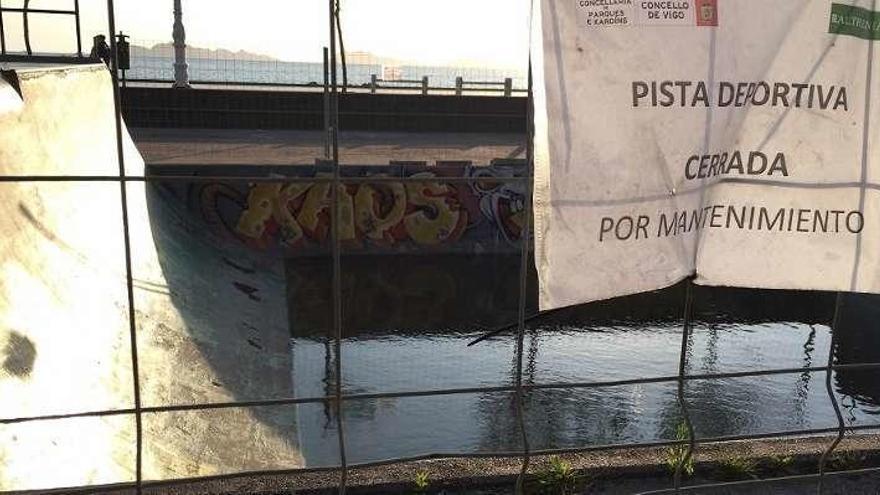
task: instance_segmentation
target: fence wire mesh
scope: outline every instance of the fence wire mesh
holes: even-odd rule
[[[525,96],[527,92],[526,74],[516,69],[496,69],[477,67],[426,66],[418,65],[386,65],[356,59],[346,62],[347,80],[346,91],[357,93],[465,94],[470,95]],[[313,91],[323,91],[325,67],[321,62],[291,62],[248,53],[234,53],[227,50],[188,47],[186,53],[191,84],[203,88],[238,88]],[[126,74],[126,82],[149,86],[166,85],[174,80],[173,65],[174,53],[172,44],[156,40],[134,39],[131,50],[131,69]],[[337,59],[337,70],[341,70],[341,62]]]
[[[347,387],[343,379],[346,372],[346,316],[353,308],[345,274],[349,246],[341,237],[345,227],[340,194],[347,186],[412,185],[438,181],[420,176],[350,176],[340,162],[339,139],[339,87],[336,70],[330,70],[330,156],[324,176],[298,177],[274,173],[235,176],[165,172],[131,175],[126,172],[121,94],[116,58],[111,59],[118,169],[118,175],[6,175],[0,178],[1,184],[46,183],[119,184],[123,244],[132,391],[130,407],[0,418],[2,426],[77,419],[118,417],[134,419],[134,481],[103,486],[57,487],[66,491],[85,493],[167,487],[175,484],[265,474],[293,474],[319,470],[323,468],[238,469],[231,473],[160,480],[145,479],[143,471],[145,424],[154,415],[180,413],[210,414],[214,412],[299,405],[318,405],[335,425],[336,460],[323,469],[339,470],[339,493],[346,493],[350,469],[429,459],[511,457],[521,461],[514,490],[523,492],[532,456],[567,453],[608,452],[623,449],[677,447],[682,454],[675,459],[670,488],[642,493],[673,493],[748,486],[767,486],[786,481],[813,481],[819,494],[827,491],[830,480],[843,475],[873,473],[880,468],[844,469],[828,473],[828,465],[846,434],[880,429],[876,424],[848,425],[832,382],[835,372],[876,372],[880,363],[871,360],[837,363],[841,347],[839,327],[844,296],[838,293],[829,335],[827,363],[816,367],[809,360],[804,365],[739,371],[696,373],[690,371],[694,344],[695,286],[687,280],[682,295],[681,335],[676,374],[614,378],[614,374],[600,373],[602,380],[535,380],[536,357],[526,339],[535,339],[536,329],[529,324],[535,315],[530,316],[531,213],[532,162],[531,135],[531,70],[529,66],[526,91],[529,96],[525,173],[505,177],[491,176],[443,177],[441,182],[475,188],[505,184],[524,189],[524,203],[515,274],[516,303],[509,313],[513,319],[483,329],[474,343],[485,342],[498,335],[513,335],[513,372],[503,384],[412,389],[404,386],[396,390]],[[326,368],[325,387],[303,395],[228,401],[199,401],[146,405],[142,400],[144,378],[139,359],[139,311],[135,291],[140,283],[132,259],[132,229],[129,222],[129,187],[151,184],[231,183],[273,185],[318,184],[328,186],[330,198],[329,251],[322,254],[330,259],[332,316],[329,332],[321,336],[325,348]],[[501,434],[514,439],[497,443],[511,448],[488,448],[474,452],[438,451],[429,454],[389,456],[352,462],[349,457],[356,449],[347,441],[346,406],[395,399],[432,399],[477,394],[495,394],[504,398],[492,405],[511,404],[512,423],[500,425]],[[530,410],[543,393],[672,384],[686,435],[657,441],[638,440],[558,447],[538,445],[528,426],[538,417]],[[789,375],[808,376],[812,373],[824,373],[828,401],[837,422],[834,427],[804,427],[743,434],[699,435],[696,424],[701,412],[689,402],[688,389],[696,383],[736,379],[756,379]],[[686,470],[701,446],[723,442],[785,438],[833,434],[820,456],[816,473],[731,482],[684,484]],[[107,0],[108,32],[116,32],[113,0]],[[337,68],[335,37],[331,37],[330,68]],[[250,82],[234,70],[236,83]],[[330,1],[330,29],[332,33],[334,2]],[[323,67],[314,75],[317,80],[324,78]],[[111,36],[111,52],[115,53],[115,38]],[[813,327],[808,345],[817,334]],[[561,402],[558,395],[545,396]]]

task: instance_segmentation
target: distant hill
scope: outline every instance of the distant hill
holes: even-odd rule
[[[466,59],[460,59],[450,60],[443,62],[438,61],[434,64],[425,64],[423,61],[402,59],[377,55],[370,52],[354,51],[346,52],[346,60],[351,64],[394,66],[433,66],[463,68],[484,69],[488,68],[505,70],[512,69],[519,69],[516,67],[498,67],[492,66],[488,67],[484,62]]]
[[[354,51],[352,52],[347,52],[346,55],[347,62],[351,64],[370,65],[387,65],[391,66],[410,65],[417,65],[415,62],[388,57],[379,56],[369,52]]]
[[[279,60],[273,57],[261,54],[257,54],[242,50],[234,51],[226,49],[211,49],[191,46],[187,46],[187,57],[198,58],[225,60],[244,60],[267,61],[276,61]],[[148,47],[135,45],[131,45],[132,55],[144,57],[144,56],[165,57],[173,55],[174,48],[172,43],[161,43]]]

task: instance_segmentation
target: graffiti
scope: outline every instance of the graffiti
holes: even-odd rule
[[[397,252],[424,249],[472,252],[513,251],[521,238],[525,215],[524,183],[486,180],[495,177],[521,177],[525,166],[473,167],[426,167],[409,171],[404,182],[388,181],[387,177],[398,176],[390,167],[372,167],[355,167],[345,173],[366,179],[341,183],[337,192],[339,221],[338,236],[345,249],[366,252],[386,250]],[[330,239],[332,185],[328,180],[317,181],[236,183],[233,176],[228,183],[191,183],[187,197],[198,197],[195,206],[202,219],[215,232],[234,238],[252,248],[263,250],[281,249],[288,254],[305,254],[326,250]],[[291,176],[302,177],[304,171],[315,167],[294,167]],[[447,181],[451,177],[481,178],[478,182]],[[306,176],[321,179],[333,177],[327,170]],[[369,177],[382,177],[381,181],[369,182]]]
[[[524,189],[521,184],[514,185],[509,183],[500,182],[496,183],[490,182],[475,182],[470,186],[474,189],[474,193],[480,198],[480,208],[482,213],[495,224],[496,228],[502,233],[508,242],[515,243],[521,238],[526,214]],[[490,169],[478,170],[471,176],[478,177],[491,177],[494,172]]]
[[[354,185],[340,185],[338,193],[339,237],[342,242],[365,239],[378,244],[394,244],[410,240],[419,245],[436,245],[459,240],[468,222],[468,213],[455,186],[436,182],[408,182],[404,183],[381,183]],[[236,227],[237,234],[265,244],[277,233],[278,240],[291,247],[296,247],[307,241],[323,242],[330,228],[331,185],[327,183],[309,184],[300,183],[278,184],[255,184],[248,193],[247,209],[242,212]],[[413,177],[433,178],[423,173]]]

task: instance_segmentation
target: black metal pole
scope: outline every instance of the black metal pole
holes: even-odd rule
[[[331,113],[330,99],[329,76],[329,56],[328,47],[323,47],[323,62],[324,72],[323,71],[324,80],[324,159],[331,159],[331,138],[330,134],[331,120],[330,111]]]
[[[525,396],[523,388],[523,362],[526,316],[526,303],[528,295],[528,282],[532,221],[532,183],[534,175],[534,159],[533,144],[534,134],[532,68],[530,58],[528,69],[528,94],[526,151],[527,155],[527,173],[529,179],[525,186],[525,219],[521,234],[521,246],[519,300],[517,331],[515,393],[517,421],[520,430],[523,449],[522,466],[516,481],[515,493],[519,495],[524,494],[524,485],[530,462],[530,447],[525,418]]]
[[[3,19],[3,13],[2,0],[0,0],[0,54],[5,55],[6,53],[5,31]]]
[[[136,317],[134,304],[130,230],[127,197],[127,185],[124,179],[126,175],[121,108],[121,99],[118,75],[117,45],[115,35],[115,12],[113,0],[107,0],[108,31],[111,45],[110,56],[110,71],[114,102],[115,124],[119,180],[120,190],[125,262],[126,266],[126,279],[128,310],[130,347],[132,367],[133,393],[135,416],[136,453],[135,462],[135,486],[137,495],[142,494],[142,453],[143,449],[142,416],[142,408],[140,390],[138,353],[137,346]]]
[[[677,399],[688,434],[688,447],[685,455],[680,458],[676,466],[674,477],[674,488],[677,492],[681,487],[682,472],[691,460],[696,449],[695,432],[686,402],[685,395],[686,373],[688,350],[691,333],[693,310],[693,275],[686,280],[684,305],[683,326],[678,375]]]
[[[83,55],[82,48],[81,25],[80,9],[79,0],[74,0],[74,11],[76,31],[77,47],[77,55],[82,58]]]
[[[338,139],[338,92],[336,66],[336,43],[334,15],[335,9],[335,0],[328,0],[329,5],[330,63],[330,75],[331,91],[330,106],[331,124],[330,129],[333,172],[333,181],[331,187],[331,244],[333,263],[332,273],[334,346],[336,358],[335,367],[335,402],[340,463],[340,474],[339,495],[346,495],[348,469],[344,435],[342,379],[342,357],[341,353],[342,327],[341,261],[339,236],[340,224],[339,205],[340,175]]]
[[[348,85],[348,75],[344,42],[341,24],[341,0],[336,0],[335,5],[335,12],[336,26],[338,37],[341,59],[343,81],[342,88],[342,93],[347,93]]]
[[[24,0],[22,12],[23,26],[23,32],[26,50],[27,55],[32,55],[32,50],[30,41],[29,22],[28,13],[30,0]]]
[[[826,390],[830,401],[834,409],[838,424],[837,435],[834,440],[823,453],[820,459],[818,470],[817,493],[822,495],[824,488],[824,481],[827,463],[840,443],[844,439],[845,433],[845,423],[838,400],[835,394],[832,382],[832,378],[834,362],[834,356],[837,344],[839,320],[843,293],[838,292],[836,300],[834,314],[830,330],[831,334],[826,372]]]

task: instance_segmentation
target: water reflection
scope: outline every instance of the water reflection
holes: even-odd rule
[[[349,452],[352,458],[367,461],[396,456],[405,451],[411,453],[477,451],[509,451],[518,448],[518,439],[511,393],[451,395],[432,401],[414,399],[389,399],[380,407],[375,401],[352,401],[346,407],[347,438],[359,431],[368,437],[355,441],[367,444],[365,450]],[[591,445],[672,438],[681,418],[675,395],[675,383],[592,389],[567,389],[533,390],[526,394],[525,403],[530,440],[535,448],[564,448]],[[686,394],[700,436],[715,436],[832,426],[834,417],[822,386],[806,388],[800,375],[691,381]],[[393,390],[438,387],[432,377],[420,376],[418,370],[422,366],[451,373],[472,369],[490,377],[498,362],[504,362],[512,370],[512,353],[495,349],[484,355],[455,360],[456,339],[432,339],[436,359],[408,364],[405,359],[404,343],[390,339],[361,341],[345,349],[346,382],[358,384],[356,391],[382,391],[384,383],[365,381],[361,373],[365,367],[384,361],[387,370],[406,377]],[[749,336],[769,344],[795,348],[813,329],[805,326],[780,338],[773,333],[786,330],[768,326]],[[544,367],[558,375],[578,376],[590,372],[591,352]],[[630,363],[626,330],[614,330],[617,345],[604,351],[624,363]],[[739,344],[735,330],[728,330],[720,339],[719,353]],[[297,353],[297,376],[308,382],[307,351]],[[313,458],[309,443],[302,447],[308,462],[327,463],[329,459]],[[563,340],[590,342],[590,334],[586,332],[581,337],[561,336]],[[504,383],[504,374],[498,373],[493,380],[481,380],[490,384]],[[410,421],[417,422],[418,427],[409,431],[400,425]],[[610,379],[615,374],[596,371],[597,379]],[[657,328],[656,333],[678,335],[674,330]],[[641,367],[638,372],[653,375],[658,371]],[[822,385],[823,373],[809,378]],[[479,443],[468,443],[473,434],[480,437]],[[696,365],[692,372],[701,373],[708,370]],[[702,349],[693,353],[698,360],[703,357]],[[470,418],[467,422],[455,418],[463,414]],[[534,375],[527,375],[527,382],[537,381]],[[822,336],[827,347],[827,328]],[[752,363],[762,361],[762,356],[756,356]]]
[[[351,394],[510,386],[516,371],[514,334],[509,330],[469,348],[466,344],[494,328],[514,323],[517,311],[519,260],[517,252],[449,252],[436,248],[377,254],[359,248],[342,253],[344,340],[342,344],[343,392]],[[295,257],[270,249],[262,252],[223,241],[185,243],[193,221],[163,212],[168,194],[152,191],[151,219],[174,303],[197,337],[195,343],[232,399],[269,395],[332,396],[336,385],[332,330],[331,262],[325,250]],[[577,383],[676,375],[678,366],[683,294],[682,285],[661,291],[557,311],[530,321],[525,342],[524,383],[531,385]],[[828,353],[834,300],[833,294],[699,288],[695,292],[695,326],[688,347],[688,374],[704,374],[822,366]],[[512,393],[496,392],[346,401],[343,408],[348,461],[365,462],[429,453],[506,452],[521,449]],[[600,388],[532,389],[523,397],[529,438],[535,450],[615,443],[672,439],[681,420],[674,382]],[[824,389],[824,373],[804,373],[689,382],[685,391],[698,434],[704,437],[835,426],[836,421]],[[253,415],[298,447],[306,467],[338,464],[335,409],[330,402],[296,407],[295,426],[257,411]],[[875,321],[871,298],[847,300],[836,353],[839,363],[871,361],[874,347],[860,344],[871,337],[866,322]],[[877,410],[880,393],[868,372],[841,372],[834,377],[850,424],[865,424]],[[192,278],[181,266],[201,266],[199,279],[220,281],[200,283],[199,287],[222,287],[227,306],[205,320],[199,301],[217,301],[217,294],[198,294]],[[228,349],[262,346],[271,341],[270,350],[247,355],[248,369],[228,365],[246,355],[228,359]],[[529,273],[528,313],[536,312],[535,273]],[[188,193],[173,201],[203,202],[203,194]],[[230,231],[230,220],[221,215],[206,218]],[[209,331],[231,347],[217,346],[204,336]],[[284,357],[278,338],[291,338]],[[260,342],[247,341],[248,331],[259,333]],[[290,368],[283,378],[279,375],[279,362]],[[240,303],[249,308],[247,315],[237,315]],[[169,382],[192,389],[183,379]]]
[[[681,286],[668,290],[561,311],[533,322],[526,336],[523,381],[527,384],[574,383],[676,375],[681,331]],[[394,392],[444,388],[510,385],[516,369],[514,336],[509,331],[469,349],[466,344],[482,333],[472,325],[449,326],[418,311],[385,306],[388,328],[374,321],[361,321],[355,306],[346,315],[349,330],[343,346],[344,389],[349,392]],[[688,374],[705,374],[823,366],[828,352],[834,298],[832,294],[699,288],[696,295],[696,324],[688,348]],[[506,452],[520,448],[512,393],[459,394],[428,401],[419,398],[390,400],[381,405],[356,401],[345,404],[346,438],[360,449],[349,448],[351,462],[365,462],[413,454],[464,452]],[[671,439],[681,419],[674,382],[620,387],[528,390],[524,398],[529,439],[533,449],[567,448],[614,443]],[[688,382],[686,394],[698,436],[710,437],[836,426],[835,417],[825,391],[823,371]],[[475,269],[481,261],[472,258],[463,272],[448,268],[449,260],[436,262],[452,282],[457,301],[440,313],[454,321],[457,314],[476,318],[482,309],[468,303],[469,288],[503,290],[506,284],[485,281],[510,278],[511,270]],[[836,374],[837,389],[851,424],[866,424],[878,404],[869,372]],[[297,388],[321,382],[324,367],[312,353],[324,345],[319,339],[294,334],[294,374]],[[348,263],[348,276],[365,280],[386,269],[405,270],[410,262],[424,268],[434,262],[426,258],[408,261],[399,258],[392,262]],[[871,356],[845,354],[859,337],[843,338],[860,326],[842,322],[838,361],[872,360]],[[330,464],[307,441],[302,448],[307,463]],[[393,289],[405,292],[411,288],[403,284]]]
[[[842,297],[840,316],[838,326],[838,339],[835,351],[835,361],[839,364],[858,364],[880,362],[880,296],[864,294],[847,294]],[[840,370],[835,375],[835,382],[839,391],[849,397],[842,403],[851,423],[855,423],[854,418],[860,414],[875,415],[880,414],[880,383],[877,379],[879,370]]]

